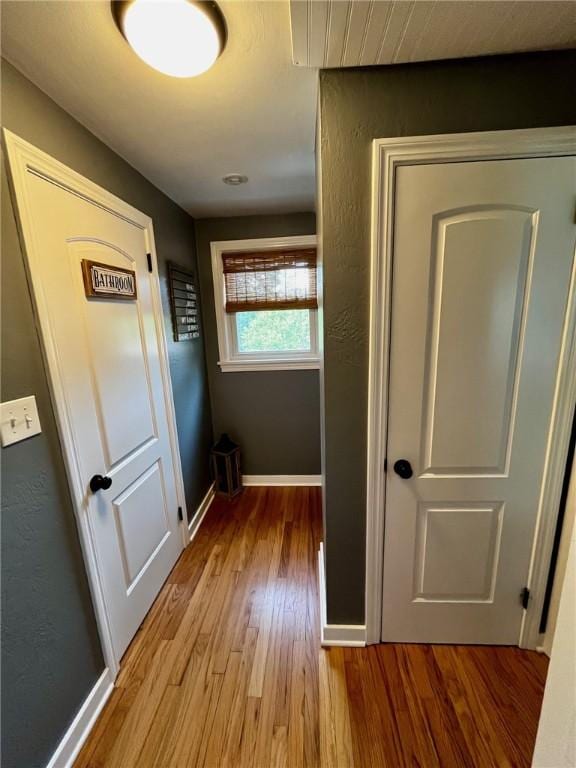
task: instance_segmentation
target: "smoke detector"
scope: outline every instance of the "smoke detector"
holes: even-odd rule
[[[248,176],[236,173],[232,173],[225,175],[221,180],[226,184],[233,186],[244,184],[248,182]]]

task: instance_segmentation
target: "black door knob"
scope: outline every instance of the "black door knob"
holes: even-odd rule
[[[95,493],[100,490],[106,490],[110,488],[112,484],[112,479],[108,477],[97,474],[91,478],[89,485],[92,492]]]
[[[408,479],[413,476],[413,471],[409,461],[405,459],[398,459],[394,464],[394,472],[398,475],[403,479]]]

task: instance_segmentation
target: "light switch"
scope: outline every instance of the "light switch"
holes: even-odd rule
[[[5,447],[17,442],[24,440],[41,432],[41,428],[35,398],[34,396],[31,396],[7,402],[0,404],[0,413],[1,421],[0,430],[2,446]]]

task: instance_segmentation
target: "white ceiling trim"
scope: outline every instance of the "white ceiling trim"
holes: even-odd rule
[[[328,68],[382,65],[410,62],[468,57],[502,53],[575,47],[576,43],[576,3],[572,0],[444,0],[291,0],[292,52],[294,64],[305,67]]]

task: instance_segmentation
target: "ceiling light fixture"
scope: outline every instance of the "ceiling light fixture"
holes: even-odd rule
[[[227,34],[225,19],[216,3],[203,0],[112,0],[112,9],[115,20],[122,34],[135,52],[144,62],[160,72],[175,77],[184,78],[199,75],[211,67],[222,52],[226,44]]]
[[[226,184],[234,186],[244,184],[248,182],[248,176],[236,173],[226,174],[221,180]]]

